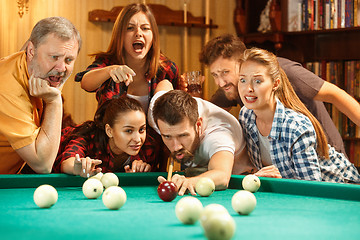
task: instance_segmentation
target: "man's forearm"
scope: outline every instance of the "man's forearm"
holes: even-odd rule
[[[355,99],[346,92],[335,85],[331,83],[327,82],[324,82],[324,83],[317,95],[316,95],[314,99],[320,101],[327,102],[333,104],[336,108],[347,116],[352,121],[358,126],[360,126],[360,105],[356,99]]]
[[[35,143],[35,149],[39,164],[43,165],[43,168],[47,170],[47,171],[51,171],[54,162],[57,155],[60,143],[61,133],[61,127],[63,111],[61,96],[59,98],[46,105],[44,111],[43,115],[43,119],[40,131]]]

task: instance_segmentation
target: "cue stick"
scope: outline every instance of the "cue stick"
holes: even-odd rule
[[[188,50],[188,39],[187,22],[187,0],[184,0],[184,25],[185,23],[184,30],[184,72],[187,72],[188,70],[188,58],[187,54]]]
[[[174,160],[170,155],[169,158],[169,163],[168,172],[167,181],[171,181],[173,169],[174,164]]]
[[[205,80],[203,84],[204,84],[203,95],[204,99],[208,99],[208,91],[207,91],[209,88],[209,81],[206,80],[209,78],[208,70],[207,72],[207,68],[205,65],[205,69],[204,74]],[[209,0],[206,0],[205,5],[205,24],[208,25],[210,24],[210,4]],[[205,45],[210,39],[210,27],[208,27],[206,28],[205,39]]]
[[[82,172],[81,173],[82,169],[82,162],[79,156],[79,154],[77,154],[75,155],[74,166],[74,173],[79,174],[79,176]],[[83,173],[85,173],[84,171]]]

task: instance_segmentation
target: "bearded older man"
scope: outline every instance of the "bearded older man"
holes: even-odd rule
[[[26,163],[35,173],[50,173],[58,150],[60,141],[62,116],[63,112],[61,93],[62,86],[70,75],[72,71],[81,46],[81,38],[79,32],[69,20],[61,17],[50,17],[39,21],[33,28],[25,50],[6,57],[0,60],[0,102],[1,106],[0,113],[0,174],[6,174],[19,173]]]

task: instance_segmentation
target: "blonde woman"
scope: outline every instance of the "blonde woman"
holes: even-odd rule
[[[360,176],[356,169],[343,154],[336,152],[334,148],[328,145],[326,137],[320,124],[299,99],[295,93],[286,75],[279,66],[276,56],[265,50],[254,48],[245,51],[241,61],[238,89],[240,97],[245,106],[240,110],[239,120],[244,132],[250,158],[254,165],[259,170],[256,174],[260,176],[276,177],[335,182],[360,182]]]

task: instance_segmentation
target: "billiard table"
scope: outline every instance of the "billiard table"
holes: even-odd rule
[[[63,174],[33,175],[0,175],[0,239],[45,239],[49,240],[60,239],[105,239],[206,239],[199,222],[193,225],[184,225],[175,216],[175,206],[181,195],[171,202],[164,202],[157,196],[157,175],[166,176],[166,173],[116,173],[120,180],[120,186],[127,192],[127,202],[120,210],[109,210],[103,204],[101,198],[93,200],[88,199],[83,195],[81,187],[85,179],[78,176],[71,176]],[[248,216],[240,216],[231,208],[231,197],[241,188],[241,182],[244,176],[232,176],[228,190],[216,191],[209,197],[203,197],[197,196],[204,206],[213,203],[219,203],[226,207],[236,223],[236,231],[233,239],[360,239],[360,185],[340,184],[283,179],[260,178],[261,184],[259,191],[255,193],[257,200],[257,205],[254,211]],[[34,189],[42,184],[50,184],[56,188],[59,196],[56,204],[48,209],[42,209],[36,206],[33,200]]]

